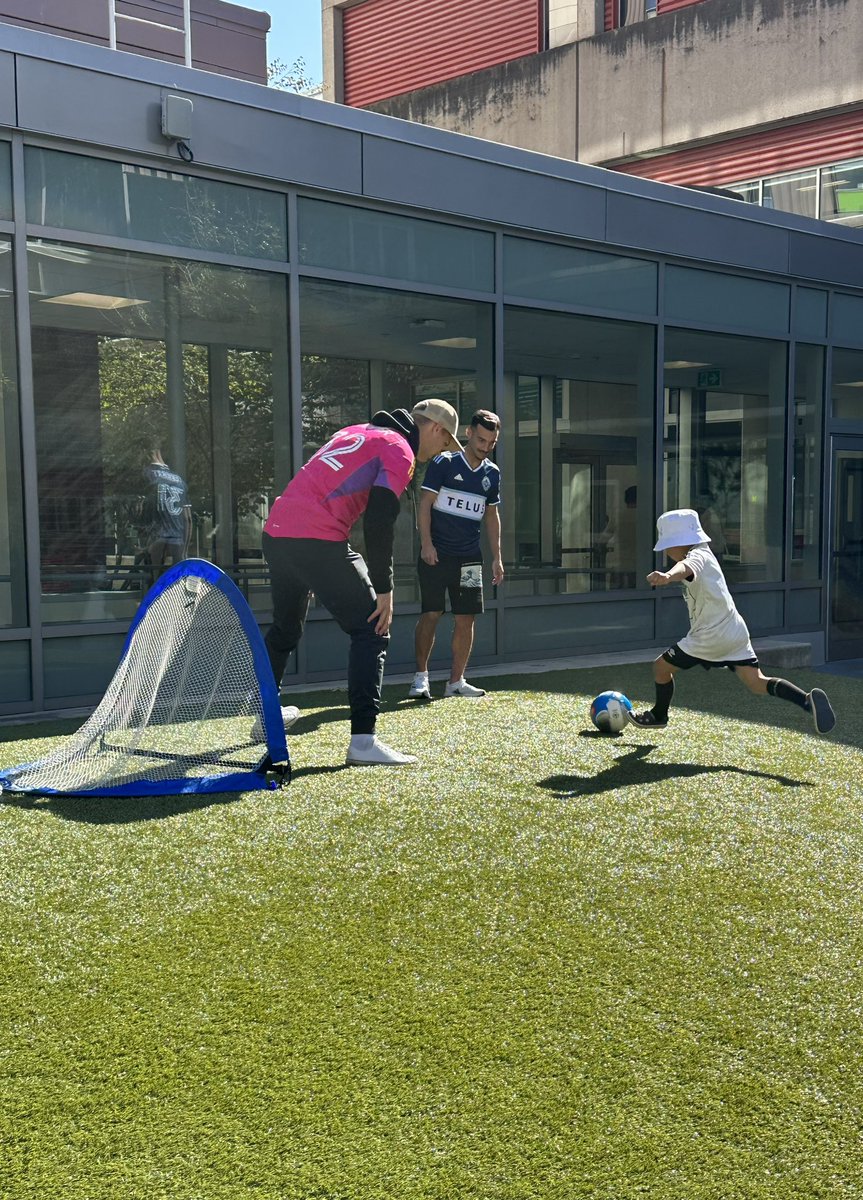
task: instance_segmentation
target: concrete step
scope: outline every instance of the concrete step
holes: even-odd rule
[[[812,664],[812,648],[810,643],[801,641],[793,641],[777,638],[764,638],[753,641],[753,646],[762,668],[809,668]]]

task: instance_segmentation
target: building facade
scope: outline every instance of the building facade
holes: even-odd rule
[[[0,24],[0,716],[70,710],[95,704],[113,673],[129,623],[153,574],[146,552],[144,467],[156,449],[189,486],[193,554],[216,561],[236,579],[263,625],[270,603],[259,535],[272,499],[312,451],[342,425],[433,395],[452,401],[466,421],[477,406],[502,414],[503,544],[508,576],[477,625],[476,666],[605,650],[642,649],[675,640],[686,621],[681,600],[646,587],[658,510],[696,505],[710,530],[741,609],[757,635],[783,635],[811,643],[815,661],[863,655],[863,244],[854,231],[280,92],[244,81]],[[416,537],[410,496],[397,525],[395,619],[388,669],[411,668],[417,612]],[[344,673],[344,645],[327,614],[314,610],[290,672],[295,683],[331,681]],[[186,157],[162,130],[162,115],[174,100],[192,103]]]
[[[855,0],[542,0],[438,0],[420,5],[411,0],[323,0],[326,97],[420,122],[679,185],[731,189],[746,201],[854,227],[863,223],[863,79],[858,66],[863,50],[863,7]]]

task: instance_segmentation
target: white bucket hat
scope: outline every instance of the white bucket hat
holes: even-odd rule
[[[670,510],[661,515],[657,522],[658,539],[653,551],[659,552],[672,547],[681,547],[707,543],[710,539],[701,526],[697,512],[692,509]]]

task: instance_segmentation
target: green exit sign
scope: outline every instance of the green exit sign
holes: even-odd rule
[[[721,386],[721,369],[710,369],[708,370],[700,370],[698,373],[698,388],[715,388]]]

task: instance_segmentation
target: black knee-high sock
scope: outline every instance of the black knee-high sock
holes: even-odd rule
[[[674,681],[673,679],[666,683],[655,683],[656,700],[652,710],[655,717],[662,721],[666,721],[674,690]]]
[[[767,682],[767,690],[769,694],[778,698],[789,701],[806,710],[809,709],[808,695],[795,685],[781,678],[769,678]]]

